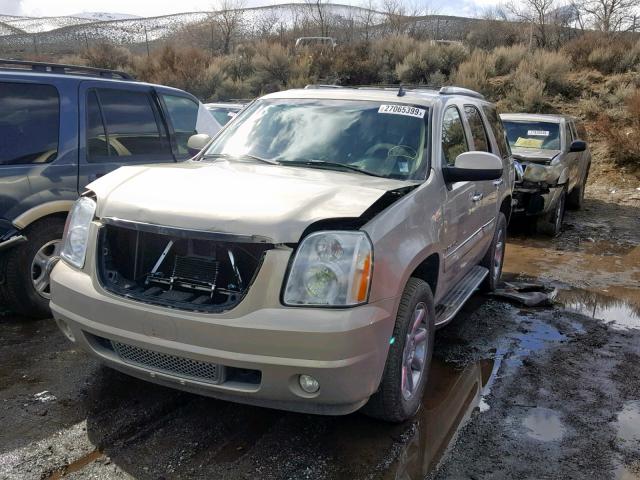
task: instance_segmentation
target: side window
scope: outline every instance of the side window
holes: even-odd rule
[[[503,158],[509,157],[511,154],[511,150],[507,141],[507,138],[503,123],[498,115],[495,106],[485,105],[482,107],[486,116],[493,131],[498,146],[499,152],[494,152]]]
[[[451,166],[453,165],[457,156],[469,150],[460,113],[457,108],[452,106],[445,111],[442,128],[442,149],[444,161]]]
[[[159,124],[159,118],[148,93],[111,89],[97,89],[89,93],[87,100],[87,135],[88,161],[92,162],[107,161],[113,157],[127,157],[126,160],[135,161],[152,161],[168,158],[172,156],[166,132]]]
[[[199,105],[189,98],[172,95],[161,94],[168,112],[169,118],[174,130],[179,156],[189,156],[187,145],[189,137],[197,133],[196,127]]]
[[[480,151],[489,152],[490,150],[489,144],[483,120],[479,111],[475,106],[469,105],[465,105],[464,109],[467,120],[469,124],[474,143],[475,150]]]
[[[58,146],[60,111],[60,103],[57,89],[51,85],[37,84],[7,83],[1,82],[0,90],[0,165],[37,164],[52,162],[57,156]]]

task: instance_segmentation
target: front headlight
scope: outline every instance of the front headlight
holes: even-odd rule
[[[75,203],[68,217],[63,237],[63,246],[60,256],[70,264],[78,268],[84,267],[90,224],[94,217],[96,208],[96,203],[93,199],[86,197],[81,197]]]
[[[289,273],[283,299],[285,305],[298,306],[354,306],[367,302],[369,293],[373,262],[372,245],[366,233],[359,231],[325,231],[311,234],[303,240],[296,254]]]
[[[551,184],[557,182],[560,175],[560,172],[557,166],[546,166],[530,163],[526,165],[524,173],[524,180],[536,183],[539,182],[543,182]]]

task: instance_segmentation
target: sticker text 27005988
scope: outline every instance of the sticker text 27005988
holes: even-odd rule
[[[416,107],[406,105],[388,104],[380,105],[378,112],[381,113],[402,115],[415,117],[418,118],[424,118],[426,111],[427,110]]]

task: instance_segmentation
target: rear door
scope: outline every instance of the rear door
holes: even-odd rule
[[[45,203],[58,202],[68,203],[77,197],[76,185],[77,165],[75,137],[77,129],[75,107],[63,96],[64,86],[62,81],[49,81],[47,77],[26,79],[14,78],[8,75],[0,80],[0,224],[3,219],[12,223],[19,215],[32,208]]]
[[[79,97],[80,122],[78,191],[83,190],[84,186],[105,174],[123,165],[159,163],[170,163],[176,161],[169,135],[168,125],[161,113],[161,104],[152,87],[144,85],[125,84],[88,81],[81,83]]]

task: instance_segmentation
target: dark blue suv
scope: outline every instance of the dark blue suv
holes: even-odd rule
[[[75,199],[91,181],[123,165],[164,162],[177,162],[191,157],[187,142],[191,134],[204,133],[213,136],[221,127],[196,98],[178,89],[138,82],[122,72],[64,65],[8,60],[0,60],[0,303],[23,315],[41,317],[49,315],[49,274],[58,257],[66,215]]]

